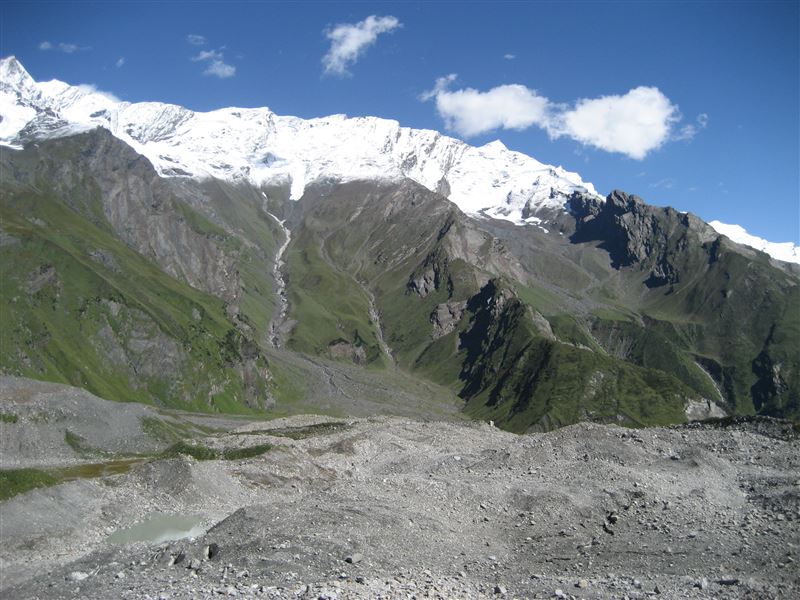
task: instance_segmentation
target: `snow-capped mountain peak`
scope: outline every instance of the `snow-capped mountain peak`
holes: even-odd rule
[[[584,182],[579,175],[511,150],[498,140],[477,148],[435,131],[401,127],[397,121],[371,117],[349,118],[343,114],[311,119],[277,115],[267,108],[227,108],[199,113],[177,105],[154,102],[128,103],[88,86],[74,86],[60,81],[36,82],[14,56],[0,60],[0,145],[16,148],[27,140],[68,135],[97,127],[105,128],[150,160],[161,176],[170,177],[216,178],[262,185],[288,182],[292,199],[299,200],[308,184],[317,180],[397,179],[409,178],[434,191],[444,194],[468,215],[508,220],[517,224],[534,224],[542,227],[546,212],[564,210],[567,198],[576,191],[600,197],[590,182]],[[773,244],[711,222],[716,229],[737,241],[764,250],[780,260],[800,262],[795,244]]]
[[[4,59],[0,60],[0,90],[4,90],[6,86],[10,89],[16,89],[21,90],[34,88],[35,81],[14,55]]]
[[[88,86],[74,86],[58,81],[36,83],[14,57],[0,60],[0,144],[18,147],[25,139],[61,136],[101,125],[149,159],[161,175],[168,177],[211,177],[255,183],[290,182],[292,199],[300,199],[307,184],[319,179],[353,180],[411,178],[430,189],[445,194],[466,213],[504,219],[518,223],[539,222],[535,214],[540,209],[563,209],[566,198],[575,191],[597,195],[594,187],[575,174],[542,163],[520,153],[508,150],[499,140],[477,148],[434,131],[403,128],[397,121],[368,117],[349,118],[343,114],[311,119],[276,115],[267,108],[228,108],[207,112],[195,112],[179,106],[155,102],[123,103]]]

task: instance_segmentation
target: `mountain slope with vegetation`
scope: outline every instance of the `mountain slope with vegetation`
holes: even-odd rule
[[[241,295],[236,288],[241,240],[229,235],[180,198],[152,170],[150,164],[101,129],[90,133],[31,145],[22,151],[2,154],[2,273],[0,279],[3,313],[1,365],[5,373],[79,385],[102,397],[205,410],[238,411],[262,410],[271,403],[268,366],[247,315],[237,305]]]
[[[337,364],[366,370],[370,382],[414,376],[445,387],[462,399],[464,412],[514,431],[547,429],[583,420],[643,425],[671,423],[722,412],[797,417],[800,391],[797,344],[800,331],[798,277],[791,266],[729,241],[694,216],[652,206],[620,191],[603,200],[575,192],[566,211],[540,211],[536,226],[468,217],[444,196],[414,182],[321,180],[308,185],[301,200],[290,200],[290,182],[259,187],[210,179],[160,178],[145,158],[101,128],[77,135],[32,143],[2,155],[2,282],[3,318],[1,367],[4,373],[79,385],[104,398],[214,411],[292,411],[291,406],[342,405],[347,398],[333,379]],[[278,252],[286,243],[280,284],[273,275]],[[289,312],[283,316],[277,295],[284,283]],[[307,386],[309,376],[331,381]]]

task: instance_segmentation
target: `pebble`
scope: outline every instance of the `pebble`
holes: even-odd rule
[[[496,585],[494,588],[494,593],[500,595],[504,595],[508,592],[507,591],[505,587],[501,585]]]
[[[344,561],[351,564],[355,564],[361,562],[363,559],[363,555],[359,553],[354,553],[354,554],[346,556],[344,559]]]
[[[589,584],[587,580],[585,579],[581,579],[576,583],[576,587],[579,588],[583,589],[588,588]]]

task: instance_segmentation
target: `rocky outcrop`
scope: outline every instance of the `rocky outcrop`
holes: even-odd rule
[[[466,307],[466,301],[457,302],[453,301],[449,301],[438,305],[430,317],[430,321],[433,326],[432,337],[435,340],[448,334],[456,328]]]
[[[448,256],[438,247],[428,255],[422,265],[411,275],[407,284],[407,290],[418,295],[423,298],[427,296],[444,285],[452,289],[452,283],[447,274],[447,268]]]
[[[588,195],[574,194],[570,199],[570,207],[576,218],[576,230],[572,237],[573,242],[600,241],[602,247],[608,251],[614,268],[636,266],[649,272],[646,283],[650,288],[677,283],[681,275],[680,263],[684,261],[686,252],[699,252],[704,244],[715,241],[719,236],[711,227],[693,215],[679,212],[669,207],[663,208],[648,205],[640,198],[615,189],[604,202]]]
[[[328,347],[328,353],[330,358],[337,360],[347,360],[359,365],[365,364],[366,360],[366,353],[363,347],[351,343],[345,340],[340,340],[333,341]]]

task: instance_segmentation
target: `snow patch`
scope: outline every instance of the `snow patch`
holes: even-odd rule
[[[719,233],[728,237],[734,242],[748,246],[764,252],[777,259],[785,262],[800,263],[800,248],[792,242],[777,243],[768,241],[764,239],[750,234],[742,227],[738,225],[728,224],[715,220],[708,223]]]

